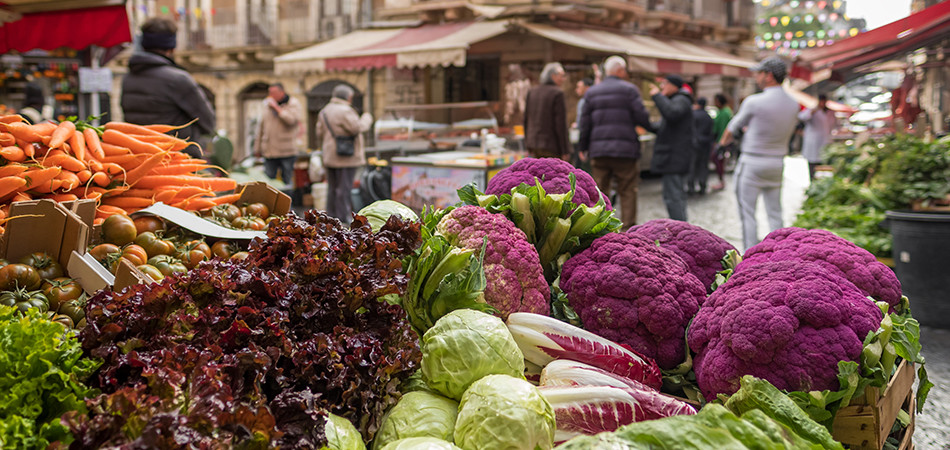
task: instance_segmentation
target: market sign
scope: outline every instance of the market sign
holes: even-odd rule
[[[105,68],[97,68],[81,67],[79,70],[79,82],[80,92],[85,93],[107,93],[112,91],[112,82],[113,78],[111,69]]]

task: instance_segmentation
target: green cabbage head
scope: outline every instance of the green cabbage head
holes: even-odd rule
[[[415,437],[402,439],[390,443],[379,450],[461,450],[457,446],[450,442],[441,439],[429,437]]]
[[[396,215],[406,220],[417,221],[418,217],[416,213],[408,207],[398,202],[391,200],[379,200],[361,209],[357,214],[367,217],[369,224],[374,232],[378,232],[386,222],[391,215]]]
[[[380,428],[376,435],[373,445],[373,449],[380,449],[391,442],[410,437],[433,437],[449,441],[453,439],[454,428],[458,411],[458,402],[434,393],[423,391],[416,391],[405,394],[395,406],[384,417]]]
[[[486,313],[467,309],[454,310],[440,319],[423,336],[421,344],[423,354],[421,364],[423,378],[429,387],[450,398],[458,400],[471,384],[487,375],[502,374],[523,379],[525,366],[523,355],[506,326],[501,319]]]
[[[366,450],[361,435],[349,420],[327,412],[327,421],[325,425],[325,433],[328,443],[325,449],[332,450]]]
[[[556,427],[554,409],[541,394],[537,387],[522,379],[503,375],[489,375],[472,384],[462,397],[454,437],[455,443],[464,450],[510,449],[519,450],[552,449]]]

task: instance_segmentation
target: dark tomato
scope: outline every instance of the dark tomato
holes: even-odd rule
[[[245,215],[249,216],[253,216],[261,218],[267,218],[270,214],[269,208],[262,203],[252,203],[245,206],[244,211]]]
[[[73,322],[78,324],[83,320],[85,316],[83,304],[79,301],[70,300],[60,305],[59,309],[59,313],[67,316],[71,318]]]
[[[145,232],[151,232],[164,231],[165,227],[164,222],[159,218],[155,216],[144,216],[144,215],[134,219],[133,221],[136,227],[136,233],[139,235]]]
[[[237,229],[246,230],[244,229],[249,229],[253,220],[252,216],[243,216],[235,219],[231,222],[231,226]]]
[[[166,240],[159,238],[154,232],[145,232],[135,237],[135,244],[143,248],[148,256],[151,257],[162,255],[169,255],[173,254],[175,249],[172,243]]]
[[[31,266],[35,268],[42,279],[51,279],[64,276],[64,272],[62,266],[53,258],[44,252],[36,252],[22,258],[20,262]]]
[[[38,289],[42,283],[42,279],[36,269],[31,266],[24,264],[10,264],[0,268],[0,290],[7,290],[20,288],[30,290]]]
[[[147,264],[153,266],[157,269],[166,277],[174,273],[181,272],[186,272],[187,268],[181,260],[167,255],[161,255],[150,258]]]
[[[19,288],[14,290],[3,291],[0,295],[0,304],[8,306],[16,307],[19,311],[23,313],[32,308],[36,308],[42,312],[46,312],[49,306],[45,295],[40,291],[29,291],[25,289]]]
[[[63,325],[67,328],[73,328],[74,324],[73,320],[69,316],[61,314],[56,314],[51,317],[52,321]]]
[[[223,219],[229,223],[242,215],[240,208],[232,204],[223,204],[215,206],[211,210],[211,215],[216,218]]]
[[[103,243],[105,244],[100,244],[92,248],[89,252],[95,259],[101,263],[105,264],[111,260],[116,258],[116,255],[120,255],[122,251],[118,246],[110,243]]]
[[[200,262],[208,260],[208,256],[204,253],[198,250],[185,250],[177,254],[186,268],[191,269],[197,266]]]
[[[83,296],[83,291],[80,285],[74,280],[70,278],[62,277],[53,280],[49,280],[42,285],[42,290],[48,301],[49,305],[49,310],[53,312],[57,312],[62,304],[66,302],[79,300]]]
[[[196,250],[201,252],[205,254],[209,258],[212,256],[211,249],[207,243],[203,240],[193,240],[186,243],[184,247],[188,250]]]
[[[267,226],[265,220],[259,217],[253,217],[250,222],[248,228],[255,231],[263,231]]]
[[[234,253],[238,251],[237,247],[233,243],[225,240],[221,240],[214,243],[211,248],[212,254],[215,257],[227,258],[231,257]]]
[[[116,214],[106,218],[102,224],[102,235],[105,242],[114,244],[120,246],[133,242],[137,235],[136,225],[130,217],[120,214]]]

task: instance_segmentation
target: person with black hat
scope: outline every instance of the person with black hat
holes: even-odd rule
[[[685,193],[686,176],[689,171],[693,146],[693,131],[692,98],[683,88],[685,83],[682,76],[671,74],[660,80],[659,86],[653,86],[650,93],[656,106],[662,117],[661,121],[651,124],[651,131],[655,132],[656,136],[650,171],[662,175],[662,187],[663,199],[671,219],[683,221],[687,221],[686,192]]]
[[[754,74],[756,83],[763,91],[746,98],[724,132],[719,142],[721,146],[729,145],[739,131],[745,129],[741,145],[741,152],[734,175],[745,251],[759,242],[755,215],[758,197],[763,196],[769,223],[769,229],[773,231],[783,227],[781,197],[784,163],[788,142],[798,122],[799,104],[780,86],[787,74],[787,66],[783,60],[775,56],[766,58],[750,69]]]
[[[204,135],[215,135],[215,113],[204,92],[190,74],[174,62],[173,55],[177,44],[176,40],[177,26],[170,18],[158,17],[149,19],[141,26],[140,50],[135,51],[129,61],[129,72],[122,81],[121,105],[125,121],[135,124],[164,124],[178,126],[194,121],[191,125],[172,132],[179,137],[196,141]],[[201,157],[201,150],[194,145],[184,151],[196,157]]]

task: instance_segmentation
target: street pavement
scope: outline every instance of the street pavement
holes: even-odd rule
[[[931,391],[923,413],[917,416],[914,440],[917,449],[950,449],[950,392],[946,389],[950,381],[950,330],[922,328],[921,339],[930,379],[936,385]],[[701,195],[695,195],[688,198],[687,214],[689,222],[702,227],[725,239],[740,249],[742,244],[742,235],[732,174],[726,174],[726,189]],[[785,226],[791,226],[801,207],[809,183],[807,163],[801,156],[786,157],[782,198],[783,206],[783,218]],[[662,198],[660,177],[648,177],[641,180],[638,204],[638,224],[649,220],[668,217]],[[760,200],[757,213],[760,240],[769,232],[764,206]],[[714,175],[710,175],[709,186],[718,183]]]

